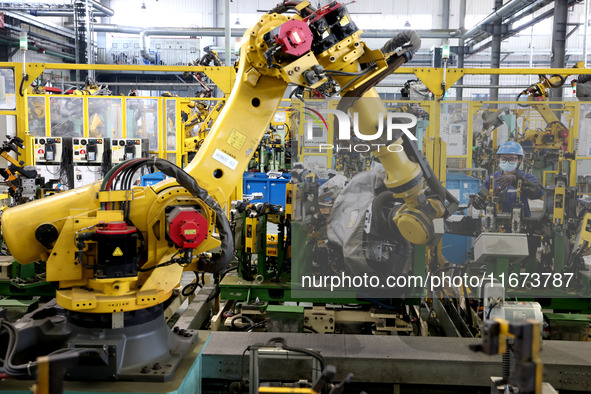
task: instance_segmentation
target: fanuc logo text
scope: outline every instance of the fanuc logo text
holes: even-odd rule
[[[412,114],[387,111],[387,114],[379,113],[375,114],[377,126],[374,134],[368,134],[368,131],[361,132],[359,122],[359,114],[355,112],[352,113],[352,117],[353,127],[351,127],[351,119],[347,113],[336,109],[323,109],[313,110],[306,108],[313,113],[307,112],[307,114],[314,118],[315,122],[308,119],[306,123],[306,138],[309,140],[314,140],[314,124],[328,128],[326,120],[330,114],[334,115],[334,122],[338,124],[338,128],[334,128],[335,132],[334,139],[332,144],[322,143],[318,145],[319,152],[326,152],[330,150],[340,151],[359,152],[379,151],[385,149],[391,152],[399,152],[403,151],[403,146],[394,142],[394,135],[397,139],[401,136],[400,131],[404,134],[411,140],[418,140],[410,130],[417,125],[417,118]],[[339,145],[339,141],[349,141],[349,144]],[[355,138],[357,140],[352,140],[351,129]],[[370,141],[379,141],[383,143],[373,143]],[[385,132],[385,140],[383,135]]]

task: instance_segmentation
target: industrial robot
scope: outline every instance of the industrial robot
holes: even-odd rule
[[[73,351],[80,361],[68,369],[69,378],[83,380],[166,380],[171,378],[179,362],[196,337],[189,332],[179,333],[169,330],[162,312],[177,287],[185,270],[219,273],[227,268],[234,253],[231,231],[224,209],[283,98],[289,84],[314,89],[333,79],[340,87],[341,103],[338,109],[357,112],[363,134],[375,135],[379,121],[374,114],[387,111],[373,86],[410,59],[421,43],[415,32],[406,31],[393,38],[380,50],[370,49],[361,39],[362,31],[358,29],[343,3],[333,2],[317,10],[307,1],[286,1],[262,16],[245,34],[240,50],[241,57],[233,90],[207,137],[191,162],[183,170],[163,160],[141,158],[124,162],[112,169],[103,181],[6,210],[2,217],[1,232],[15,260],[24,265],[46,260],[47,280],[59,283],[54,317],[49,309],[13,325],[20,334],[4,365],[6,374],[26,377],[35,373],[36,361],[27,358],[47,348],[35,346],[40,341],[62,347],[58,354]],[[402,131],[394,130],[390,143],[404,146],[404,151],[381,150],[374,152],[386,171],[385,184],[394,197],[404,202],[389,217],[390,228],[413,244],[426,244],[434,235],[434,219],[447,216],[456,202],[435,177],[429,165]],[[148,187],[131,187],[134,174],[146,165],[154,165],[171,178]],[[143,365],[163,365],[162,371],[145,373]]]

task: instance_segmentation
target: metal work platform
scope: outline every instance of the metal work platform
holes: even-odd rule
[[[249,353],[242,354],[249,345],[264,344],[273,338],[282,337],[289,346],[306,348],[321,352],[328,364],[337,366],[337,381],[350,372],[355,373],[354,383],[387,384],[406,386],[418,386],[433,385],[434,389],[461,387],[490,387],[490,377],[501,375],[501,356],[490,356],[469,351],[469,345],[480,343],[480,339],[421,337],[301,334],[289,333],[248,333],[200,331],[197,343],[187,354],[181,363],[173,380],[163,383],[119,382],[65,382],[64,389],[71,393],[102,392],[130,393],[134,392],[155,393],[184,393],[207,392],[209,383],[222,380],[230,382],[240,380],[242,373],[248,377]],[[544,380],[558,390],[591,391],[591,342],[543,341],[542,359],[544,363]],[[284,359],[260,360],[260,380],[287,380],[310,379],[311,367],[304,359]],[[28,393],[31,381],[8,380],[1,383],[0,393]]]
[[[407,385],[423,385],[430,384],[439,389],[445,386],[471,386],[490,387],[490,377],[501,375],[501,356],[489,356],[471,351],[468,345],[480,343],[482,339],[424,337],[297,334],[293,333],[253,333],[213,332],[202,354],[202,369],[203,387],[207,386],[207,379],[239,380],[243,362],[245,378],[248,374],[248,351],[243,358],[243,353],[249,345],[264,344],[273,338],[282,337],[287,345],[320,351],[328,364],[336,366],[337,370],[336,380],[342,379],[349,371],[355,374],[354,381],[360,383],[381,383]],[[542,347],[542,360],[544,364],[544,381],[549,383],[557,390],[591,391],[591,342],[544,341]],[[305,363],[295,364],[273,359],[271,368],[266,368],[261,360],[260,379],[310,379],[310,365]]]

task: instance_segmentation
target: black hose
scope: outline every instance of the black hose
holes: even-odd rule
[[[255,325],[254,321],[248,317],[246,316],[241,315],[237,315],[232,318],[230,322],[231,323],[231,327],[235,329],[240,330],[246,331],[250,327]],[[238,320],[242,321],[246,321],[249,325],[249,326],[242,328],[236,326],[236,321],[238,321]]]
[[[286,350],[299,353],[305,354],[310,356],[314,358],[319,362],[320,366],[320,370],[323,371],[325,366],[325,359],[320,353],[306,349],[288,346],[283,338],[277,337],[279,338],[273,338],[268,341],[266,345],[274,345]]]
[[[544,76],[551,88],[559,88],[563,86],[566,80],[562,75],[560,75],[556,74],[558,75],[553,75],[552,77],[556,76],[559,77],[560,81],[556,84],[551,83],[549,78],[548,78]]]
[[[220,248],[221,252],[213,255],[211,259],[202,259],[203,265],[202,269],[211,273],[220,273],[228,267],[233,255],[234,249],[234,244],[233,237],[229,222],[224,212],[216,200],[209,195],[206,190],[200,187],[195,179],[179,167],[165,160],[157,159],[154,166],[165,174],[175,178],[179,184],[190,192],[194,196],[199,198],[215,212],[216,216],[216,225],[220,238],[221,244]]]
[[[419,151],[415,143],[414,144],[405,133],[403,136],[403,144],[404,152],[420,166],[427,184],[431,191],[438,195],[443,202],[448,201],[449,203],[446,207],[447,213],[451,215],[453,213],[459,208],[459,200],[452,195],[441,183],[435,174],[429,163]]]
[[[66,185],[68,189],[74,189],[74,176],[73,153],[72,138],[70,137],[63,138],[64,142],[62,146],[62,151],[60,168],[59,172],[62,183]]]
[[[15,365],[12,363],[18,346],[19,334],[17,328],[11,323],[5,320],[0,322],[0,336],[3,328],[8,337],[6,353],[2,361],[4,372],[11,377],[21,377],[34,376],[37,369],[38,363],[37,361],[31,361],[25,364]],[[100,354],[102,350],[89,348],[64,348],[49,354],[50,361],[57,361],[66,358],[76,358],[86,353],[95,353]]]
[[[213,255],[211,259],[203,258],[199,261],[203,264],[202,269],[207,272],[214,273],[220,273],[228,267],[234,251],[234,246],[233,237],[229,222],[224,212],[219,205],[207,192],[207,191],[199,186],[196,180],[179,167],[163,159],[156,158],[152,159],[139,160],[136,162],[130,163],[122,170],[116,176],[117,183],[125,190],[130,190],[133,176],[141,167],[153,164],[153,166],[167,175],[176,179],[179,184],[186,189],[194,196],[199,198],[215,212],[216,218],[216,224],[221,242],[221,252]],[[129,204],[126,214],[126,220],[129,216]]]
[[[527,104],[523,104],[519,103],[520,98],[522,95],[527,93],[527,90],[525,90],[518,94],[518,95],[515,100],[515,101],[519,102],[517,104],[521,107],[528,107],[531,105]]]
[[[347,112],[352,105],[366,92],[393,72],[403,64],[410,60],[416,51],[420,48],[421,42],[420,38],[413,30],[407,30],[398,34],[386,43],[382,48],[382,52],[389,53],[399,47],[402,47],[407,50],[401,54],[391,56],[387,58],[388,66],[373,78],[357,88],[350,91],[345,94],[338,104],[337,109],[343,112]],[[403,142],[403,147],[405,152],[411,159],[419,164],[428,185],[432,192],[436,193],[442,201],[449,201],[450,203],[446,208],[448,214],[455,212],[459,205],[459,201],[448,191],[443,186],[437,178],[428,162],[424,158],[416,146],[407,135],[400,132]],[[335,129],[335,134],[339,131]],[[336,125],[338,129],[338,121]]]
[[[22,98],[24,95],[23,90],[23,86],[25,81],[28,81],[28,74],[23,74],[23,77],[22,77],[19,89],[19,93]]]
[[[196,277],[195,281],[188,284],[182,289],[181,294],[186,297],[190,296],[190,295],[194,294],[197,288],[202,288],[202,283],[200,283],[199,278],[199,273],[198,271],[194,271]]]
[[[370,80],[358,87],[345,93],[346,100],[341,99],[337,109],[345,112],[366,92],[394,72],[394,71],[405,63],[411,60],[414,54],[421,47],[421,41],[419,36],[413,30],[407,30],[398,34],[386,43],[382,48],[382,52],[387,54],[399,47],[403,47],[404,51],[387,57],[386,61],[388,66],[382,70]]]
[[[401,32],[391,39],[385,43],[381,50],[385,54],[390,53],[394,51],[399,47],[405,50],[403,54],[407,60],[405,61],[410,61],[421,46],[421,40],[417,33],[412,30],[406,30]]]

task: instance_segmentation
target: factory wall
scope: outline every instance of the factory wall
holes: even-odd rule
[[[57,44],[48,40],[63,42],[65,38],[57,34],[33,26],[23,25],[26,31],[40,35],[36,37],[30,34],[29,37],[29,43],[35,43],[36,46],[42,48],[51,53],[60,53],[61,51]],[[60,57],[52,54],[39,52],[32,48],[26,53],[26,62],[62,62]],[[45,18],[39,19],[45,23],[60,26],[68,22],[68,18],[56,17],[43,17]],[[8,61],[17,62],[22,62],[22,53],[17,50]],[[47,39],[40,38],[39,36],[46,38]]]
[[[223,27],[225,23],[225,0],[147,0],[143,1],[111,0],[102,2],[116,11],[113,17],[99,18],[98,22],[141,27]],[[413,30],[442,29],[443,1],[421,0],[363,0],[346,5],[360,29],[404,29],[407,21]],[[529,67],[531,55],[535,67],[550,67],[552,17],[502,42],[501,67]],[[232,27],[245,28],[255,23],[261,13],[275,6],[279,0],[260,0],[256,1],[234,0],[230,3],[230,23]],[[574,5],[569,10],[569,23],[581,23],[578,28],[572,24],[568,30],[577,29],[567,40],[567,68],[582,59],[584,3]],[[494,0],[466,0],[466,28],[470,28],[493,11]],[[504,98],[515,97],[522,87],[531,82],[533,77],[501,76],[501,85],[517,87],[512,90],[502,89],[500,93]],[[458,39],[423,39],[422,48],[416,59],[428,59],[430,48],[444,44],[458,45]],[[490,63],[490,48],[469,57],[465,67],[488,67]],[[385,80],[381,92],[398,93],[407,76],[392,76]],[[225,37],[202,37],[199,41],[200,49],[213,45],[224,58]],[[61,62],[60,57],[28,51],[27,62]],[[450,0],[450,29],[458,29],[460,0]],[[488,85],[490,80],[489,76],[471,76],[464,78],[464,84]],[[480,97],[488,93],[488,88],[470,89],[464,92],[465,97]],[[375,48],[381,47],[388,39],[367,39],[368,46]],[[43,18],[44,21],[60,25],[67,22],[68,18]],[[235,52],[240,40],[232,37],[232,51]],[[551,4],[534,14],[534,18],[552,8]],[[12,56],[12,61],[22,61],[22,54],[18,52]],[[46,31],[47,37],[59,40],[63,38]],[[565,97],[572,97],[572,92],[565,90]],[[320,4],[327,4],[329,0],[321,0]],[[137,36],[130,36],[130,40],[137,40]],[[142,3],[147,7],[143,10]]]

